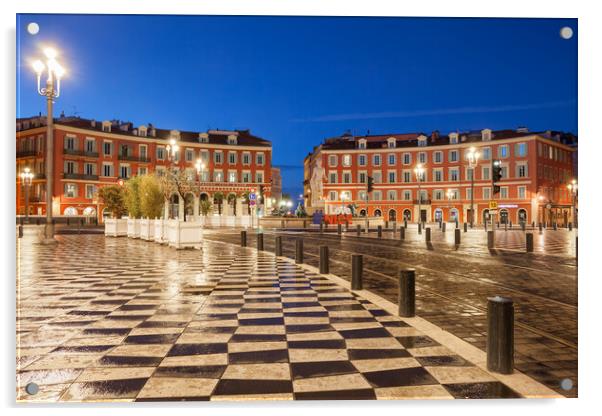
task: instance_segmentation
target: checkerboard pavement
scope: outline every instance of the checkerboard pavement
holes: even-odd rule
[[[148,242],[123,238],[106,240],[104,236],[61,236],[58,248],[32,245],[25,240],[18,243],[19,308],[17,318],[17,401],[170,401],[193,400],[279,400],[513,398],[521,396],[505,384],[388,312],[320,275],[270,254],[218,243],[205,242],[202,250],[177,251]],[[24,388],[30,381],[39,385],[39,393],[30,397]]]

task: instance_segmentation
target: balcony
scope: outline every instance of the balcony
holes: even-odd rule
[[[18,158],[33,157],[37,156],[38,152],[35,150],[25,150],[23,151],[17,151],[16,153],[16,157]]]
[[[430,205],[432,201],[430,200],[432,199],[425,199],[417,200],[419,199],[414,199],[413,202],[414,205]]]
[[[99,176],[97,175],[80,174],[76,173],[64,173],[63,176],[64,179],[86,180],[98,180]]]
[[[143,163],[150,163],[150,158],[146,157],[140,157],[131,155],[127,155],[119,154],[118,157],[119,160],[130,161],[138,162]]]
[[[80,150],[70,149],[64,148],[63,150],[63,154],[68,155],[79,156],[97,158],[99,155],[99,153],[90,151]]]

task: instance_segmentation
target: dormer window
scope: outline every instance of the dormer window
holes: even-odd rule
[[[147,135],[147,127],[145,126],[140,126],[138,129],[138,135],[142,137],[146,137]]]
[[[209,143],[209,137],[207,133],[199,133],[199,137],[198,139],[199,143]]]
[[[457,132],[453,132],[449,134],[449,138],[450,144],[458,144],[458,134]]]
[[[180,140],[180,132],[177,130],[171,130],[170,133],[170,139],[174,139],[178,141]]]
[[[111,132],[111,125],[112,125],[110,121],[103,121],[102,124],[102,131],[105,132]]]
[[[395,148],[396,146],[396,138],[392,137],[391,137],[387,139],[387,147],[390,148]]]
[[[227,139],[227,143],[230,145],[236,145],[237,143],[237,136],[235,135],[229,135]]]
[[[358,148],[361,149],[366,149],[366,143],[367,143],[366,139],[360,139],[358,143]]]
[[[482,141],[490,141],[492,136],[492,130],[488,129],[485,129],[481,131],[482,137]]]
[[[423,135],[419,135],[421,136],[418,136],[418,145],[419,147],[423,147],[427,146],[427,137]]]

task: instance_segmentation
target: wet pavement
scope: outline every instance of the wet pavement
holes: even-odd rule
[[[515,303],[515,367],[563,395],[569,397],[577,397],[577,262],[575,256],[575,243],[576,231],[546,229],[540,234],[537,229],[526,232],[534,232],[534,253],[524,253],[524,232],[516,228],[496,231],[496,249],[488,250],[486,246],[486,234],[483,229],[461,232],[461,246],[454,245],[454,231],[452,226],[442,233],[437,224],[431,225],[432,244],[426,245],[424,229],[419,236],[416,225],[409,224],[402,242],[399,237],[399,232],[385,231],[379,240],[375,231],[357,237],[354,227],[338,236],[335,226],[324,232],[276,231],[283,237],[283,255],[294,258],[295,238],[304,238],[305,263],[318,266],[320,244],[330,246],[330,272],[350,281],[352,253],[364,254],[364,287],[393,302],[397,301],[398,286],[397,279],[400,268],[416,268],[416,314],[485,351],[487,297],[498,295],[512,298]],[[238,231],[211,233],[207,238],[239,244]],[[263,230],[266,234],[264,246],[267,251],[274,251],[273,230]],[[572,379],[573,387],[569,392],[562,389],[559,382],[566,378]],[[249,232],[249,246],[255,246],[254,232]]]
[[[150,242],[93,235],[60,235],[57,247],[34,245],[30,236],[17,241],[17,400],[22,401],[144,401],[167,400],[251,400],[382,399],[505,398],[522,397],[517,391],[403,320],[327,278],[271,254],[208,240],[233,237],[235,233],[209,232],[201,250],[176,250]],[[24,389],[30,382],[39,385],[39,393],[30,396]]]

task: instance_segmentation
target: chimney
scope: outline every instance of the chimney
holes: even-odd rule
[[[431,142],[435,143],[434,142],[439,139],[440,135],[439,131],[438,130],[434,130],[431,134]]]
[[[91,127],[96,127],[96,120],[92,119],[91,122]]]

